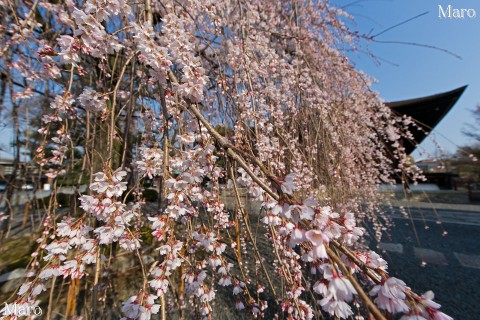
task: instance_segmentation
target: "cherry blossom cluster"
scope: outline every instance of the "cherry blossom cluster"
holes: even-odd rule
[[[152,26],[147,23],[143,25],[133,24],[134,38],[137,44],[137,47],[141,54],[139,60],[151,67],[150,71],[151,75],[159,81],[163,83],[166,79],[167,70],[171,66],[171,62],[168,58],[168,54],[167,50],[164,46],[160,46],[155,40],[155,35]]]
[[[17,5],[0,3],[11,18],[12,9],[18,11],[1,30],[1,61],[15,81],[11,94],[14,103],[28,101],[42,93],[50,108],[40,116],[40,140],[36,160],[52,183],[54,200],[59,176],[80,171],[90,178],[88,191],[78,197],[81,209],[59,219],[55,200],[49,207],[25,283],[19,288],[17,302],[35,305],[46,289],[46,282],[58,277],[83,280],[87,286],[113,296],[107,285],[100,287],[101,274],[109,274],[118,249],[137,263],[135,276],[140,279],[121,299],[123,319],[147,319],[174,304],[183,317],[214,318],[218,287],[231,291],[237,309],[255,318],[266,317],[268,308],[287,319],[312,319],[325,314],[345,320],[366,309],[380,319],[379,313],[410,319],[451,319],[439,311],[431,291],[418,296],[401,280],[388,276],[386,260],[364,246],[362,222],[372,220],[376,237],[380,239],[383,226],[372,213],[381,212],[375,196],[379,183],[394,183],[394,174],[422,178],[416,167],[410,166],[400,139],[411,139],[411,119],[395,116],[369,87],[370,79],[350,65],[342,49],[345,44],[355,47],[358,36],[342,22],[349,15],[324,0],[310,2],[260,1],[159,1],[89,0],[82,2],[66,1]],[[156,209],[141,200],[146,178],[160,185]],[[246,198],[261,208],[251,210],[241,200]],[[74,151],[81,151],[81,159],[75,158]],[[264,241],[270,246],[265,254]]]
[[[41,119],[43,126],[37,132],[50,139],[44,139],[36,150],[37,156],[37,162],[40,166],[48,168],[46,175],[52,179],[65,172],[62,167],[62,165],[66,157],[71,145],[71,137],[65,126],[68,119],[76,119],[75,109],[73,106],[74,100],[68,91],[55,96],[55,97],[50,106],[52,113],[44,114]],[[47,157],[45,153],[48,143],[49,147],[53,149],[51,157]]]
[[[100,221],[105,223],[93,231],[97,238],[99,244],[107,245],[113,242],[119,242],[121,248],[128,251],[132,251],[140,247],[138,236],[135,231],[128,230],[132,221],[138,214],[138,208],[134,206],[133,208],[127,210],[126,205],[115,200],[121,196],[127,188],[126,182],[122,181],[128,173],[118,168],[117,170],[109,174],[101,172],[95,174],[95,181],[90,185],[90,189],[98,193],[97,197],[86,195],[80,197],[81,207],[85,212],[93,215]]]
[[[95,112],[104,111],[105,107],[105,102],[101,95],[94,91],[93,89],[89,88],[85,88],[82,94],[78,96],[78,100],[80,103],[85,109],[87,111]]]
[[[104,27],[101,23],[103,19],[98,20],[104,16],[96,14],[95,16],[87,13],[83,10],[75,8],[72,15],[76,27],[73,35],[82,41],[81,49],[84,50],[94,57],[100,58],[107,54],[117,52],[123,48],[123,46],[119,41],[117,37],[106,32]],[[71,46],[67,49],[76,49]],[[91,6],[88,11],[93,11]],[[120,14],[120,11],[116,12]]]
[[[182,16],[179,16],[172,12],[168,14],[164,17],[164,24],[161,31],[166,35],[164,41],[169,52],[173,63],[179,66],[183,72],[178,87],[174,89],[179,95],[193,102],[201,102],[203,99],[203,89],[207,82],[207,78],[201,61],[199,57],[195,56],[195,45],[192,39],[193,35],[186,30],[187,26],[192,22]]]
[[[122,311],[126,317],[121,318],[122,320],[135,319],[139,319],[143,320],[150,319],[152,314],[157,314],[161,305],[155,304],[155,301],[158,297],[154,295],[142,292],[134,296],[129,297],[126,301],[122,303]]]

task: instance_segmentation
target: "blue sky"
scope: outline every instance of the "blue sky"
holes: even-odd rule
[[[461,133],[467,123],[473,123],[471,111],[480,101],[480,0],[365,0],[361,1],[347,0],[330,0],[334,5],[342,7],[356,19],[352,27],[364,33],[376,34],[401,22],[426,12],[429,13],[376,37],[380,41],[411,42],[445,49],[461,56],[461,60],[441,51],[416,46],[370,42],[366,44],[369,51],[380,58],[390,62],[380,61],[380,65],[366,54],[354,53],[350,57],[358,68],[379,81],[373,87],[385,101],[404,100],[449,91],[464,85],[470,85],[455,106],[439,124],[432,133],[438,143],[448,152],[453,153],[458,147],[470,144],[474,142]],[[477,17],[473,19],[439,19],[439,4],[445,11],[449,4],[453,8],[467,8],[476,10]],[[432,156],[440,155],[428,137],[421,145],[421,148]],[[426,153],[420,153],[417,148],[413,155],[417,159],[429,157]]]

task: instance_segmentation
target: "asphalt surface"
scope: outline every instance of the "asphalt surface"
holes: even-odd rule
[[[383,239],[377,252],[383,252],[383,256],[389,264],[389,274],[405,281],[410,288],[419,294],[431,290],[435,293],[435,301],[442,305],[441,310],[456,319],[473,320],[480,320],[480,212],[444,209],[422,208],[411,208],[405,217],[397,207],[392,216],[395,225]]]

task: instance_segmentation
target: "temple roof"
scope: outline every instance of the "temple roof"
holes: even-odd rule
[[[465,90],[467,86],[463,86],[454,90],[447,92],[419,98],[386,103],[386,106],[390,107],[397,115],[405,115],[410,116],[423,131],[415,129],[411,130],[415,141],[413,142],[405,140],[403,144],[406,150],[406,153],[409,154],[414,151],[417,145],[420,144],[433,129],[453,107]]]

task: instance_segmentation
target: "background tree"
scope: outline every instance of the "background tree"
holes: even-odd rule
[[[458,149],[450,164],[452,171],[459,174],[460,179],[468,183],[476,183],[480,182],[480,166],[477,159],[480,157],[480,144],[476,144],[466,147],[462,147]]]
[[[462,132],[467,136],[473,138],[480,142],[480,130],[479,126],[480,122],[480,105],[477,105],[475,110],[472,111],[472,113],[473,117],[476,122],[475,124],[466,124],[466,129]]]
[[[480,166],[478,162],[480,155],[480,137],[478,124],[480,123],[480,106],[478,106],[471,112],[476,123],[472,124],[466,124],[466,127],[463,132],[467,136],[475,139],[477,142],[467,146],[459,147],[454,156],[449,160],[452,171],[459,174],[461,181],[472,187],[472,184],[478,183],[480,180]]]

